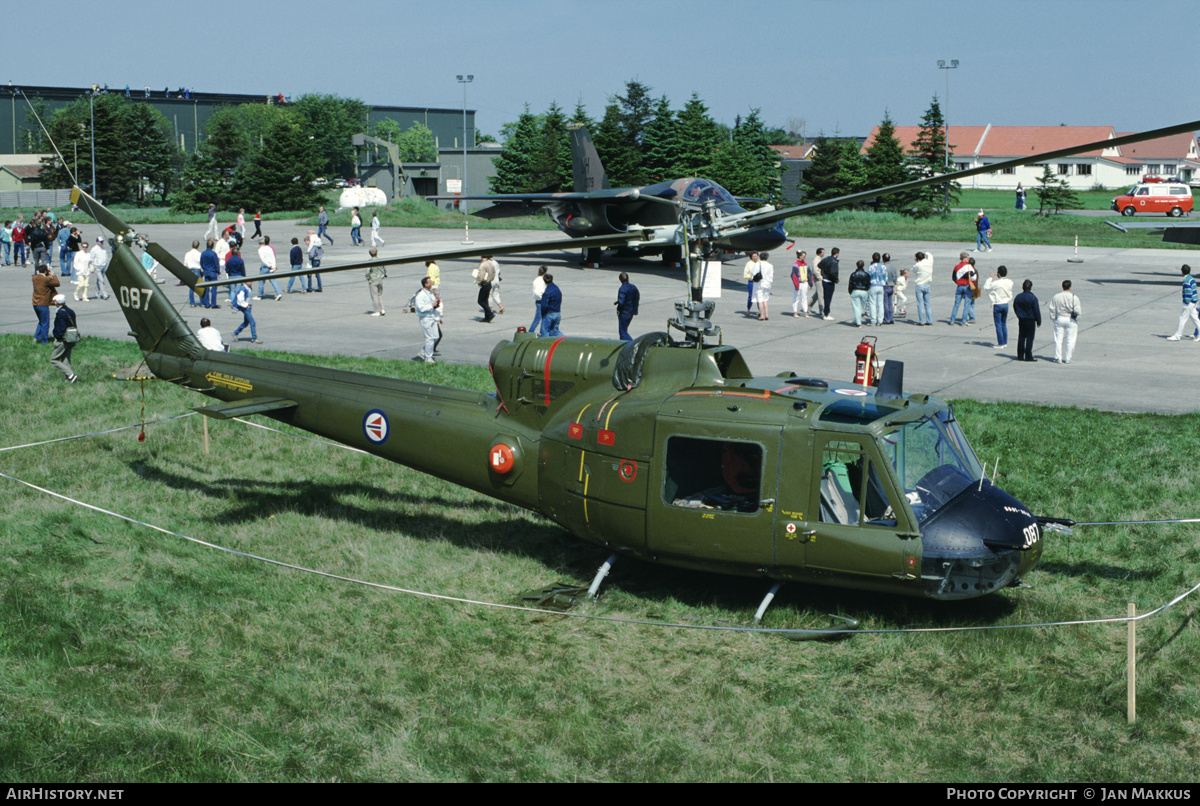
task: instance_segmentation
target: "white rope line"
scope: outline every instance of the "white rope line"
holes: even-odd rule
[[[629,619],[498,603],[421,591],[339,575],[244,552],[177,532],[72,498],[7,474],[0,471],[0,478],[4,478],[63,501],[208,548],[236,556],[330,579],[428,599],[505,610],[638,626],[731,632],[758,633],[808,637],[865,634],[881,634],[963,632],[1137,622],[1167,610],[1200,589],[1199,583],[1158,608],[1137,616],[1121,616],[1065,621],[1000,625],[883,629],[806,629],[743,627],[728,625],[702,625]],[[112,430],[117,431],[139,426],[133,425]],[[166,420],[179,419],[188,415],[180,415]],[[81,438],[87,434],[63,439]],[[282,434],[287,433],[268,428]]]
[[[0,448],[0,453],[15,450],[96,436],[114,433],[122,431],[194,416],[195,411],[169,417],[110,429],[102,431],[92,432],[71,436],[58,438],[37,442]]]
[[[283,431],[279,429],[250,421],[242,418],[234,417],[232,420],[252,427],[303,440],[316,442],[316,443],[339,448],[358,453],[370,456],[374,455],[367,451],[348,445],[319,438],[296,433]]]

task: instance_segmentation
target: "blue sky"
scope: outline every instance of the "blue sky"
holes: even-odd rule
[[[538,113],[555,100],[569,112],[580,98],[594,117],[634,77],[680,109],[694,91],[707,103],[714,118],[729,125],[756,106],[769,126],[804,120],[809,134],[866,135],[888,109],[896,124],[916,125],[935,93],[942,99],[951,125],[1109,125],[1131,132],[1200,118],[1194,74],[1195,4],[1177,0],[1135,3],[1130,0],[890,0],[459,0],[362,3],[292,0],[288,3],[211,0],[179,6],[145,0],[121,0],[99,8],[92,2],[56,2],[54,19],[76,21],[77,43],[62,47],[60,33],[46,32],[46,48],[34,47],[41,34],[27,33],[27,46],[4,48],[3,63],[13,84],[143,86],[257,93],[333,93],[377,104],[461,108],[463,96],[456,74],[474,74],[466,96],[482,131],[494,134],[528,104]],[[938,60],[959,59],[957,70],[938,70]]]

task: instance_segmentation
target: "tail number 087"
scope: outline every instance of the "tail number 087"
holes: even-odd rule
[[[132,288],[121,286],[119,290],[119,299],[122,307],[148,311],[151,298],[155,289],[140,289],[136,287]]]

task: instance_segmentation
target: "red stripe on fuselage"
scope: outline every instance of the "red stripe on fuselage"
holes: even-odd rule
[[[565,337],[559,337],[551,346],[548,351],[545,363],[544,376],[544,386],[545,390],[544,399],[545,405],[549,406],[551,401],[550,386],[550,370],[552,357],[557,347]]]

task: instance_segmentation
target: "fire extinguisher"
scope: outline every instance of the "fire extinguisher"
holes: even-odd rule
[[[876,349],[876,336],[865,336],[855,349],[855,384],[877,386],[880,373],[880,365]]]

